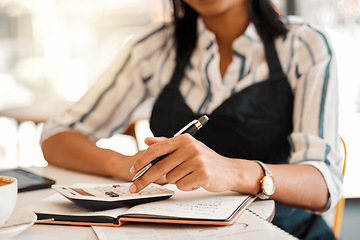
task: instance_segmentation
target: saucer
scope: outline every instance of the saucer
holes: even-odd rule
[[[28,210],[24,209],[16,208],[10,217],[5,223],[5,224],[0,227],[0,239],[8,239],[20,233],[32,225],[37,219],[37,218],[36,214]],[[28,224],[18,225],[11,227],[9,225],[20,224],[22,223],[26,223]],[[9,226],[10,227],[5,228],[1,228],[7,226]]]

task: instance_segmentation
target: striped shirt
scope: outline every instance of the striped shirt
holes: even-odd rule
[[[342,178],[340,171],[341,158],[339,149],[337,69],[333,49],[329,40],[322,31],[296,17],[287,17],[284,21],[289,31],[286,35],[276,39],[275,44],[282,67],[294,94],[293,131],[288,138],[293,149],[289,160],[290,164],[310,164],[317,168],[322,174],[327,184],[330,197],[326,210],[333,207],[341,196]],[[94,141],[124,131],[135,112],[147,100],[155,99],[160,93],[162,88],[170,81],[175,65],[174,27],[171,23],[151,28],[145,33],[130,40],[114,63],[98,80],[81,99],[64,112],[46,122],[42,137],[42,141],[58,132],[71,129],[82,133]],[[188,106],[196,113],[210,113],[231,96],[252,85],[268,79],[269,72],[265,57],[264,48],[252,22],[244,33],[233,42],[233,58],[222,79],[219,67],[220,57],[215,35],[206,28],[201,18],[198,19],[198,37],[197,44],[180,86],[180,90]],[[147,107],[144,111],[149,115],[152,107]]]

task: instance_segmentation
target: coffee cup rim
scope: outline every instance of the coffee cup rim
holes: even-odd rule
[[[1,186],[0,187],[0,188],[3,187],[13,184],[17,182],[17,179],[13,177],[4,175],[0,175],[0,182],[7,182],[9,183]]]

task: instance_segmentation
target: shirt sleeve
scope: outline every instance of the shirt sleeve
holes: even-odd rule
[[[96,82],[79,101],[73,104],[65,111],[47,121],[42,134],[41,141],[43,141],[51,136],[62,131],[72,130],[77,131],[83,134],[93,141],[108,137],[125,130],[132,115],[139,105],[151,96],[148,86],[149,78],[154,70],[148,66],[153,66],[154,62],[149,62],[149,59],[157,59],[159,46],[164,41],[159,41],[160,37],[158,33],[162,31],[165,27],[154,26],[154,29],[150,29],[146,34],[135,37],[128,42],[112,65],[100,76]]]
[[[333,208],[341,197],[342,191],[342,184],[343,178],[341,172],[340,138],[338,130],[338,101],[337,70],[336,61],[333,49],[327,36],[321,31],[309,25],[304,25],[298,33],[293,39],[293,56],[289,78],[295,79],[294,98],[293,131],[289,138],[291,143],[292,151],[290,159],[290,164],[306,164],[311,165],[318,169],[323,176],[326,182],[329,194],[329,200],[323,212]]]

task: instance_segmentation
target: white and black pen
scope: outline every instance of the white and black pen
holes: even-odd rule
[[[174,137],[179,135],[182,134],[189,133],[187,134],[193,135],[203,126],[208,122],[209,119],[205,114],[198,119],[196,121],[196,119],[192,121],[175,134]],[[166,154],[161,156],[160,156],[153,160],[147,165],[136,173],[137,174],[133,177],[132,181],[134,181],[143,175],[150,167],[154,165],[161,160],[168,156],[170,154]]]

